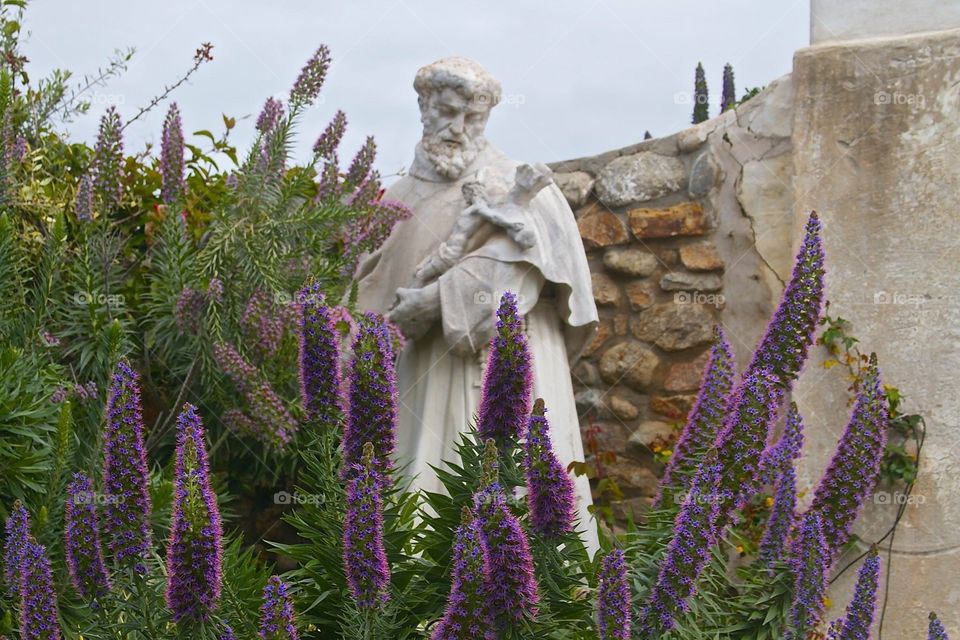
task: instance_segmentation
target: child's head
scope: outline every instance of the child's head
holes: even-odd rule
[[[483,186],[479,181],[467,181],[462,186],[462,193],[467,204],[470,205],[474,204],[479,201],[485,201],[485,196]]]

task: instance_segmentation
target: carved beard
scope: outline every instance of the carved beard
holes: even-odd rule
[[[422,140],[422,147],[431,163],[439,174],[450,180],[455,180],[459,178],[467,167],[474,161],[486,145],[486,140],[482,137],[474,139],[463,135],[463,144],[459,145],[450,143],[443,140],[444,134],[435,134],[431,136],[425,136]]]

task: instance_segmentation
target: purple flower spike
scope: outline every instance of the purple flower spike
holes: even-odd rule
[[[823,517],[823,526],[834,555],[849,539],[852,525],[861,507],[879,479],[881,460],[885,449],[886,433],[889,418],[886,398],[881,385],[876,356],[872,354],[848,424],[838,444],[833,457],[816,490],[810,509],[820,511]]]
[[[831,564],[829,547],[824,536],[824,528],[820,514],[815,511],[809,511],[804,515],[797,534],[793,542],[789,561],[794,579],[794,596],[789,614],[790,628],[785,635],[785,640],[801,640],[807,638],[808,632],[815,628],[823,615],[828,574]]]
[[[781,301],[760,342],[746,371],[744,377],[757,370],[768,367],[781,383],[789,388],[799,373],[805,360],[821,315],[824,298],[824,253],[820,236],[821,224],[816,212],[810,214],[802,244],[796,258],[791,278],[784,291]]]
[[[455,533],[452,564],[451,588],[444,615],[431,636],[431,640],[495,640],[496,636],[487,600],[487,587],[490,577],[489,555],[483,541],[480,526],[469,507],[463,506],[461,522]]]
[[[942,624],[933,611],[929,615],[928,640],[950,640]]]
[[[484,370],[482,390],[477,422],[480,437],[498,439],[519,438],[522,433],[531,409],[532,377],[531,355],[517,306],[517,298],[512,292],[505,292],[502,297],[497,313],[498,319],[495,336],[491,339],[489,356]]]
[[[793,462],[798,459],[801,454],[804,440],[803,429],[803,422],[795,403],[791,401],[787,414],[783,433],[778,441],[764,451],[761,460],[761,484],[776,483],[780,475],[793,466]]]
[[[241,325],[244,338],[248,347],[255,355],[258,361],[263,361],[273,356],[279,346],[284,330],[284,325],[273,303],[265,292],[256,288],[249,298],[241,318]]]
[[[94,191],[93,178],[90,173],[86,173],[81,178],[78,185],[75,208],[75,214],[78,220],[85,222],[89,222],[93,220],[94,206]]]
[[[166,593],[166,602],[175,622],[208,620],[220,597],[222,577],[222,528],[216,494],[211,488],[203,425],[195,407],[187,403],[177,419],[177,439],[174,498],[170,541],[167,552],[168,579]]]
[[[21,597],[20,616],[20,636],[22,640],[59,640],[61,636],[57,612],[57,598],[54,588],[51,566],[44,547],[31,538],[24,550],[21,567],[20,593]]]
[[[236,637],[232,627],[227,624],[225,624],[222,631],[220,635],[220,640],[236,640]]]
[[[344,412],[341,391],[342,380],[340,370],[340,335],[335,324],[332,311],[325,303],[323,294],[318,283],[313,281],[301,290],[298,297],[299,325],[299,374],[302,402],[309,419],[319,424],[330,426],[337,424]]]
[[[366,313],[360,320],[357,335],[353,343],[353,356],[349,378],[348,405],[348,418],[344,429],[343,444],[344,463],[343,472],[345,478],[361,461],[365,443],[370,442],[374,444],[374,462],[378,477],[384,482],[389,482],[392,455],[396,442],[396,433],[398,414],[398,397],[394,366],[394,358],[387,329],[382,318],[372,313]]]
[[[380,493],[380,488],[383,482],[378,473],[375,461],[373,443],[367,442],[363,448],[361,464],[356,466],[347,488],[347,509],[344,522],[343,541],[343,562],[348,585],[358,607],[362,609],[376,609],[385,604],[389,598],[389,586],[390,574],[383,539],[382,499]]]
[[[30,535],[30,520],[28,512],[21,502],[17,500],[5,524],[5,539],[3,555],[3,577],[11,595],[17,595],[20,582],[20,569],[26,548],[28,544]]]
[[[373,137],[368,136],[364,144],[355,156],[346,172],[344,182],[351,187],[358,187],[367,179],[372,169],[376,154],[376,145]]]
[[[347,122],[345,114],[341,111],[337,111],[333,118],[324,131],[314,144],[313,150],[316,156],[327,159],[333,158],[345,132]]]
[[[162,179],[161,198],[168,205],[174,203],[184,195],[186,188],[184,173],[185,168],[184,159],[184,136],[180,114],[176,104],[172,102],[165,118],[162,131],[160,169]]]
[[[64,548],[68,570],[72,584],[82,598],[86,600],[94,600],[106,594],[111,588],[110,579],[105,566],[101,542],[98,518],[96,513],[92,483],[83,473],[76,473],[67,488],[68,497],[65,509],[65,544]]]
[[[272,131],[283,116],[284,112],[283,104],[277,99],[270,97],[266,101],[256,121],[255,127],[261,134],[266,134]]]
[[[107,110],[101,120],[92,164],[94,190],[102,205],[107,209],[116,209],[120,204],[123,197],[123,146],[121,134],[122,124],[120,117],[115,108],[111,106]]]
[[[307,62],[295,82],[290,93],[290,104],[307,106],[313,103],[319,95],[331,62],[329,49],[323,44]]]
[[[598,588],[597,605],[599,640],[631,640],[631,597],[624,551],[620,549],[614,549],[604,557],[600,571]]]
[[[262,640],[299,640],[299,635],[295,625],[293,602],[287,585],[276,576],[272,575],[264,589],[264,601],[261,608],[260,627],[258,637]]]
[[[794,469],[790,466],[782,472],[776,486],[774,499],[761,541],[758,556],[758,561],[770,568],[778,559],[782,557],[787,545],[787,541],[796,518],[796,477]]]
[[[531,527],[536,533],[548,539],[555,539],[572,530],[575,513],[575,493],[573,481],[555,454],[550,438],[548,421],[545,416],[544,400],[537,398],[529,422],[529,427],[526,441],[524,462]]]
[[[715,328],[715,336],[708,363],[703,374],[697,399],[688,417],[660,483],[659,492],[654,505],[659,506],[668,491],[674,489],[687,489],[705,452],[712,446],[723,425],[727,400],[732,389],[735,372],[733,354],[720,325]]]
[[[181,334],[196,335],[200,332],[202,320],[207,307],[207,296],[200,292],[185,286],[181,291],[177,298],[174,316],[176,326]]]
[[[107,423],[105,432],[103,488],[107,498],[104,508],[103,528],[110,554],[116,563],[129,561],[139,563],[150,548],[150,533],[149,522],[151,509],[139,382],[139,376],[124,359],[116,365],[108,397],[107,410]]]
[[[844,619],[834,622],[834,628],[828,636],[828,640],[869,640],[876,607],[876,596],[879,583],[881,563],[875,546],[868,555],[859,572],[854,594],[852,599],[846,609]]]

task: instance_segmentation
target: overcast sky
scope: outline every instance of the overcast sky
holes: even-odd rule
[[[205,0],[166,0],[162,2],[33,0],[24,23],[30,33],[24,47],[34,80],[56,68],[72,70],[78,78],[103,66],[115,49],[133,46],[138,50],[126,74],[95,92],[91,113],[69,126],[74,139],[92,141],[100,114],[112,102],[126,119],[190,67],[195,49],[203,42],[212,42],[214,59],[174,94],[188,134],[199,129],[222,130],[221,112],[241,119],[233,139],[243,147],[252,139],[253,120],[268,95],[285,95],[303,63],[321,43],[331,47],[333,62],[320,104],[304,119],[297,151],[303,157],[336,108],[345,110],[349,123],[341,154],[347,163],[366,135],[374,135],[379,145],[378,168],[386,175],[408,166],[421,128],[412,83],[417,67],[452,54],[474,58],[501,80],[506,101],[492,113],[487,137],[511,156],[526,161],[553,161],[595,154],[641,140],[646,129],[655,136],[673,133],[689,124],[694,67],[701,60],[706,68],[713,114],[717,112],[723,63],[733,63],[738,97],[746,87],[761,86],[790,71],[793,52],[809,43],[809,0],[729,0],[709,3],[703,0],[585,0],[453,2],[449,0],[305,1],[264,2]],[[127,151],[136,151],[158,140],[165,104],[127,129]]]

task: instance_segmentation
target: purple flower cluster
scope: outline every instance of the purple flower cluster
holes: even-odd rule
[[[489,356],[484,370],[482,390],[477,422],[479,435],[484,439],[517,439],[522,434],[531,406],[531,398],[533,382],[531,356],[522,320],[519,314],[516,295],[506,291],[501,298],[497,314],[496,335],[491,339]]]
[[[331,61],[329,49],[325,45],[321,45],[303,67],[290,92],[290,104],[297,106],[308,106],[314,102],[319,95]]]
[[[222,579],[222,527],[216,495],[211,487],[203,426],[195,406],[187,403],[177,419],[177,443],[175,465],[174,498],[170,539],[167,551],[167,564],[168,576],[165,597],[174,621],[206,621],[219,602]]]
[[[180,334],[197,335],[200,331],[202,319],[207,305],[207,298],[204,294],[186,286],[181,291],[177,299],[174,314],[175,323]]]
[[[341,393],[340,352],[340,336],[334,323],[332,311],[325,303],[323,294],[318,283],[314,280],[300,291],[298,297],[299,325],[299,376],[302,402],[308,418],[318,424],[329,426],[335,425],[344,413]]]
[[[347,264],[345,269],[352,269],[354,261],[363,253],[375,250],[385,241],[397,223],[412,216],[412,211],[406,205],[395,201],[379,199],[373,202],[368,201],[356,202],[352,204],[364,209],[363,213],[357,217],[351,219],[343,232],[342,241]],[[320,188],[325,189],[325,181]]]
[[[20,583],[20,639],[25,640],[60,640],[61,634],[58,619],[52,571],[51,566],[44,547],[31,538],[24,549],[20,567],[21,574]]]
[[[543,399],[538,398],[534,404],[526,437],[524,463],[531,528],[537,533],[547,539],[555,539],[572,530],[575,513],[575,491],[572,479],[554,452],[549,432],[549,425],[545,416],[546,410]]]
[[[431,640],[495,640],[496,636],[493,630],[493,621],[489,607],[487,590],[490,577],[490,563],[488,551],[484,544],[480,527],[469,507],[463,506],[461,523],[455,532],[452,563],[451,587],[444,615],[431,635]]]
[[[244,338],[249,349],[260,362],[269,358],[276,352],[283,335],[284,325],[276,309],[274,304],[263,290],[257,288],[251,295],[241,317],[241,326]]]
[[[783,433],[777,442],[765,450],[761,458],[761,480],[762,484],[776,483],[780,475],[786,471],[801,454],[804,439],[803,430],[803,422],[795,403],[791,401],[787,414]]]
[[[628,581],[627,568],[624,552],[620,549],[613,549],[604,557],[600,570],[598,584],[597,608],[599,640],[631,640],[631,595]]]
[[[376,154],[376,144],[373,137],[368,136],[364,144],[354,157],[345,175],[344,181],[346,185],[352,188],[359,187],[368,177],[372,169]]]
[[[185,169],[184,158],[184,136],[180,114],[176,103],[171,103],[163,124],[161,143],[160,171],[161,175],[161,199],[168,205],[174,203],[184,195],[186,188],[184,173]]]
[[[261,607],[260,626],[258,637],[262,640],[299,640],[299,635],[295,625],[294,616],[293,602],[287,585],[276,576],[272,575],[264,589],[264,600]]]
[[[120,117],[115,108],[111,106],[102,117],[95,147],[92,167],[94,191],[104,209],[104,213],[119,206],[123,197],[123,158],[122,125]]]
[[[103,491],[112,499],[105,501],[103,528],[110,554],[115,562],[134,561],[139,563],[150,548],[150,534],[149,521],[151,509],[140,391],[138,375],[124,359],[116,365],[109,392],[106,413],[107,419],[104,447]]]
[[[84,384],[75,384],[71,387],[64,386],[60,386],[51,394],[50,401],[55,404],[62,402],[71,396],[81,401],[93,399],[97,397],[97,384],[91,380]]]
[[[824,253],[820,236],[821,226],[818,216],[814,211],[807,222],[803,241],[796,258],[791,278],[784,291],[781,301],[743,376],[767,367],[782,384],[789,388],[801,369],[820,319],[824,298]]]
[[[790,628],[785,635],[785,640],[804,640],[808,633],[816,627],[823,615],[828,573],[831,565],[830,552],[825,536],[822,518],[818,512],[810,511],[804,515],[792,545],[789,561],[794,580],[794,592],[789,617]]]
[[[86,173],[81,178],[78,185],[75,208],[75,214],[78,220],[88,222],[93,220],[94,208],[94,191],[93,178],[91,173]]]
[[[262,134],[266,134],[274,129],[284,114],[284,108],[282,102],[270,96],[266,101],[255,123],[256,129]]]
[[[363,447],[361,464],[355,466],[347,488],[346,507],[343,535],[343,564],[348,585],[355,602],[362,609],[372,609],[382,606],[389,598],[390,573],[383,540],[382,498],[380,492],[383,481],[379,474],[374,455],[373,443],[367,442]]]
[[[65,510],[65,540],[64,549],[68,571],[73,585],[81,597],[87,600],[94,600],[109,592],[111,587],[110,578],[105,566],[101,543],[99,523],[93,499],[94,494],[91,480],[82,473],[76,473],[67,487],[67,500]]]
[[[794,469],[791,465],[783,471],[776,484],[774,499],[761,541],[758,553],[758,561],[769,567],[782,557],[787,545],[787,541],[796,518],[796,477]]]
[[[942,624],[933,611],[929,615],[928,640],[950,640]]]
[[[332,159],[336,157],[336,151],[341,141],[345,131],[347,122],[345,114],[338,110],[331,121],[314,144],[313,151],[317,157],[328,159]]]
[[[668,490],[688,487],[705,452],[715,441],[724,423],[726,403],[733,386],[734,374],[734,357],[722,328],[718,325],[715,329],[715,335],[708,363],[704,371],[696,401],[692,408],[662,477],[655,505],[660,505]]]
[[[361,460],[365,443],[374,443],[374,464],[379,478],[384,482],[389,482],[391,459],[396,443],[396,433],[398,414],[398,400],[393,353],[390,346],[390,338],[382,317],[372,313],[367,313],[362,317],[352,348],[353,354],[349,379],[348,402],[348,414],[343,437],[344,475],[348,475]]]
[[[886,433],[889,418],[886,398],[882,388],[876,357],[872,354],[849,421],[836,449],[833,457],[816,490],[810,509],[822,513],[825,532],[833,554],[837,553],[849,538],[852,525],[862,505],[872,490],[879,477],[881,460],[885,449]]]
[[[853,598],[847,607],[842,621],[836,621],[827,640],[869,640],[871,628],[875,612],[877,591],[880,578],[880,558],[875,547],[867,556],[859,572]]]
[[[20,575],[20,569],[26,548],[28,544],[30,535],[30,520],[29,513],[18,499],[14,504],[12,511],[5,524],[5,539],[3,555],[3,573],[4,581],[11,595],[19,593]]]
[[[207,291],[206,293],[209,300],[216,303],[222,302],[223,298],[223,291],[224,289],[222,280],[216,277],[212,277],[208,282]]]
[[[297,429],[297,423],[287,410],[279,396],[273,390],[258,370],[245,360],[231,344],[219,343],[213,347],[213,357],[219,368],[227,375],[242,394],[250,410],[250,416],[245,416],[244,425],[254,425],[251,434],[266,444],[278,450],[282,450],[290,440]]]
[[[232,627],[225,623],[222,632],[220,635],[219,640],[236,640],[236,637]]]

